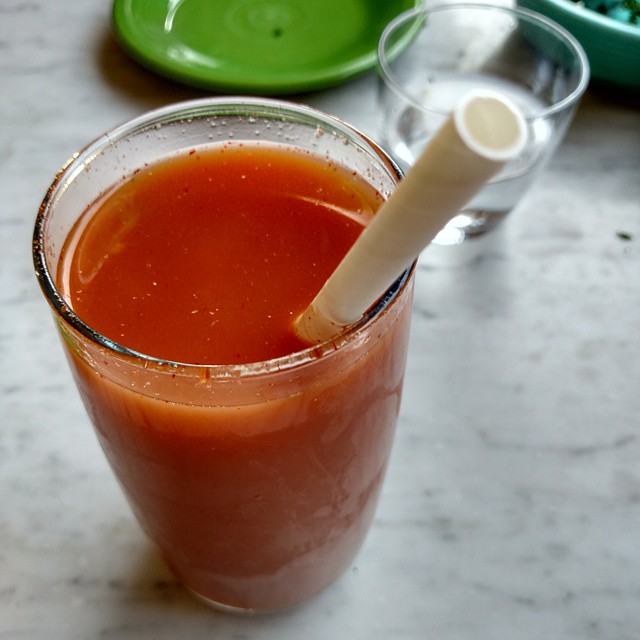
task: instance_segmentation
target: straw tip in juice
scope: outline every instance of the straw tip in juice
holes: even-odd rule
[[[312,345],[319,344],[337,335],[344,327],[343,325],[333,322],[317,308],[316,304],[312,303],[294,322],[293,329],[298,338]]]

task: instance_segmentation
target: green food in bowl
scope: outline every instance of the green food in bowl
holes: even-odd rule
[[[582,45],[589,60],[592,78],[602,80],[640,90],[640,26],[617,20],[581,5],[571,0],[518,0],[519,5],[545,15],[567,29]]]
[[[640,26],[640,0],[572,0],[578,5],[597,12],[620,22],[627,23]]]

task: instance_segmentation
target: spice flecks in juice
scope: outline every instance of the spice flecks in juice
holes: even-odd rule
[[[229,143],[197,150],[146,167],[116,187],[85,213],[68,240],[58,279],[74,311],[87,324],[118,344],[157,358],[195,364],[232,364],[262,361],[292,353],[307,347],[292,331],[292,321],[306,308],[379,206],[382,198],[370,185],[344,168],[316,156],[273,145]]]

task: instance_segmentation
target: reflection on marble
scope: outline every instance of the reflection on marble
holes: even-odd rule
[[[205,94],[156,77],[128,59],[109,34],[109,1],[4,0],[0,5],[0,43],[3,99],[0,103],[0,316],[0,638],[66,640],[102,638],[349,639],[532,640],[637,640],[640,636],[640,392],[640,304],[640,115],[635,97],[591,87],[568,135],[545,175],[481,256],[439,268],[423,259],[417,275],[415,313],[405,395],[392,463],[373,529],[354,566],[338,583],[307,605],[278,615],[236,618],[214,612],[195,601],[179,586],[137,527],[103,459],[72,384],[45,305],[34,281],[29,253],[32,225],[39,202],[56,170],[72,152],[117,123],[155,106]],[[296,98],[337,114],[375,136],[375,76],[368,74],[341,87]]]

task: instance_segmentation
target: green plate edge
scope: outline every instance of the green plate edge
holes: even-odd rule
[[[201,69],[189,64],[181,64],[172,58],[160,53],[157,46],[148,46],[138,29],[128,18],[128,10],[140,0],[114,0],[112,8],[112,26],[117,39],[130,56],[145,67],[165,77],[200,89],[211,90],[221,93],[235,92],[243,94],[282,95],[305,92],[327,88],[342,83],[375,67],[377,63],[377,41],[387,23],[396,15],[421,5],[424,0],[381,0],[387,12],[386,18],[373,21],[370,26],[375,30],[375,36],[367,36],[371,44],[367,49],[366,53],[350,57],[346,56],[338,63],[326,67],[313,70],[305,75],[292,78],[283,77],[269,80],[261,79],[258,71],[249,80],[244,77],[232,80],[217,76],[213,73],[203,73]]]

